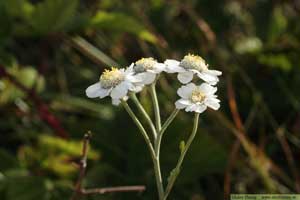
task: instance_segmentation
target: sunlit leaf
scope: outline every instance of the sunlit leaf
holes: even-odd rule
[[[115,31],[128,32],[134,34],[147,41],[154,43],[156,42],[156,38],[153,34],[146,30],[146,28],[139,22],[134,18],[130,16],[123,13],[99,11],[91,20],[91,26],[101,29]]]
[[[65,153],[72,156],[81,156],[82,150],[82,145],[83,145],[82,141],[68,141],[60,138],[47,135],[41,135],[39,138],[39,144],[41,148],[46,148],[51,152],[60,152]],[[99,159],[99,153],[92,149],[89,149],[88,158],[93,159]]]
[[[17,65],[12,66],[14,67],[8,68],[8,72],[14,77],[23,85],[29,89],[34,89],[38,92],[42,91],[43,90],[45,85],[45,81],[43,77],[39,75],[37,71],[32,67],[27,67],[21,68]],[[2,104],[16,100],[17,98],[21,98],[25,95],[23,90],[22,90],[13,83],[10,81],[4,78],[5,79],[0,79],[0,104]]]
[[[279,36],[286,30],[288,23],[287,19],[286,18],[283,13],[283,8],[279,6],[278,6],[274,8],[271,18],[271,20],[269,28],[269,38],[268,36],[269,41],[273,41],[274,40]]]
[[[37,145],[36,147],[28,146],[24,146],[19,149],[18,157],[20,161],[26,166],[30,168],[38,168],[39,170],[43,169],[44,170],[49,171],[59,176],[63,177],[67,177],[77,172],[77,168],[72,165],[73,160],[76,159],[76,160],[81,159],[82,153],[82,141],[69,141],[56,137],[43,134],[39,136]],[[87,158],[93,160],[98,160],[100,157],[100,153],[89,146]]]
[[[30,15],[34,8],[34,7],[29,1],[25,0],[10,0],[8,1],[4,1],[2,2],[6,9],[6,10],[9,14],[10,15],[14,17],[18,17],[22,19],[22,18],[26,18]]]
[[[260,39],[256,37],[249,37],[245,38],[242,39],[238,40],[237,40],[234,47],[236,52],[240,54],[249,53],[255,53],[259,52],[262,48],[263,45]]]
[[[258,57],[258,61],[261,63],[271,67],[278,68],[285,71],[289,71],[292,67],[292,63],[291,62],[286,55],[282,54],[263,54]]]

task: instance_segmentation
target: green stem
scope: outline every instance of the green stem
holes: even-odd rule
[[[166,200],[176,180],[176,179],[180,172],[180,169],[182,165],[182,163],[189,148],[194,139],[197,132],[199,117],[199,113],[196,113],[195,115],[193,129],[191,134],[189,138],[188,139],[186,144],[181,152],[181,154],[179,158],[176,166],[171,173],[169,178],[168,183],[165,194],[164,199],[165,200]]]
[[[156,91],[156,82],[155,82],[150,85],[150,91],[153,103],[155,116],[156,128],[156,129],[158,133],[161,129],[161,125],[160,112],[157,96]]]
[[[149,149],[153,163],[154,167],[154,171],[156,180],[157,188],[158,190],[159,200],[163,200],[164,196],[164,191],[162,183],[161,173],[160,170],[159,159],[156,157],[154,149],[150,139],[147,133],[142,125],[132,110],[126,102],[127,101],[122,101],[122,105],[123,105],[125,109],[128,113],[139,129],[142,134]]]
[[[160,151],[161,142],[163,135],[165,131],[178,114],[179,110],[175,108],[174,110],[165,122],[162,127],[159,133],[158,134],[157,142],[155,146],[155,152],[158,157],[159,157]]]
[[[130,116],[139,129],[149,149],[152,159],[155,159],[155,152],[153,148],[153,146],[149,137],[143,126],[136,116],[132,110],[126,102],[122,100],[122,104],[123,106]]]
[[[151,129],[153,134],[154,140],[156,140],[157,136],[157,132],[153,123],[147,112],[145,110],[143,106],[142,106],[135,93],[131,93],[130,96],[133,101],[136,105],[137,107],[144,117],[149,125]]]

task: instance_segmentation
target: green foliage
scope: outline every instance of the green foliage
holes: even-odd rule
[[[259,62],[266,65],[273,67],[278,68],[284,71],[288,71],[292,69],[292,64],[289,59],[285,54],[268,54],[266,55],[260,55],[258,59]]]
[[[33,67],[27,67],[21,68],[16,64],[15,64],[10,68],[9,67],[8,72],[18,81],[23,84],[26,88],[31,89],[31,88],[35,90],[36,92],[40,92],[44,90],[45,85],[45,81],[43,77],[40,75],[38,73]],[[13,101],[16,99],[25,97],[24,91],[23,91],[15,85],[8,80],[7,79],[4,79],[0,80],[0,104],[5,104]]]
[[[13,169],[18,167],[18,161],[12,156],[14,155],[12,155],[3,149],[0,149],[0,161],[1,159],[0,168],[0,172],[4,172],[10,169]],[[0,174],[0,178],[1,180],[1,176],[4,176]]]
[[[67,29],[69,24],[74,18],[78,5],[78,0],[47,0],[40,3],[38,4],[33,11],[30,17],[29,23],[36,32],[40,34],[44,34],[54,32],[59,32]]]
[[[91,26],[97,28],[107,30],[122,32],[128,32],[136,35],[140,38],[153,43],[156,43],[156,37],[144,28],[144,26],[134,18],[122,13],[113,12],[109,12],[99,11],[91,20]]]
[[[31,14],[34,9],[34,7],[29,1],[25,0],[11,0],[9,1],[2,1],[2,3],[6,11],[9,15],[13,17],[17,17],[21,19],[22,20],[26,20]]]
[[[74,112],[79,111],[83,111],[88,112],[89,115],[93,115],[97,117],[99,117],[105,120],[111,120],[114,118],[115,114],[112,108],[102,105],[101,104],[89,101],[85,98],[80,98],[71,96],[67,96],[66,95],[62,96],[58,96],[56,100],[54,101],[52,105],[55,109],[59,109],[72,111]]]
[[[40,200],[46,199],[46,198],[48,194],[46,189],[46,185],[44,180],[38,177],[19,177],[17,178],[9,178],[6,184],[7,189],[6,198],[8,200],[17,200],[15,199],[22,200],[29,200],[42,199]]]
[[[62,139],[51,136],[45,135],[40,135],[38,139],[36,147],[28,146],[24,146],[19,149],[19,160],[26,166],[30,168],[35,167],[52,172],[53,173],[58,176],[64,177],[68,177],[73,174],[78,170],[73,166],[71,164],[72,160],[76,158],[77,159],[82,156],[82,141],[66,141]],[[99,152],[92,149],[89,149],[88,159],[95,160],[99,160]]]
[[[236,43],[234,47],[236,52],[240,54],[251,53],[258,53],[262,48],[262,43],[260,39],[256,37],[246,37],[248,38],[239,39]]]
[[[273,10],[272,17],[271,15],[271,20],[269,28],[268,40],[274,42],[279,36],[285,32],[288,24],[288,21],[285,16],[283,12],[283,8],[280,6],[276,6]]]

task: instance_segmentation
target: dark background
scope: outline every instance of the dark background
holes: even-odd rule
[[[217,92],[222,102],[220,111],[207,111],[200,115],[199,131],[183,165],[183,169],[169,199],[211,200],[227,198],[229,193],[300,193],[299,161],[300,135],[299,97],[300,73],[300,0],[280,1],[259,0],[253,1],[191,0],[187,1],[167,0],[136,1],[104,0],[0,0],[0,200],[65,200],[70,198],[79,171],[74,162],[80,160],[82,136],[89,130],[93,132],[86,176],[83,185],[88,188],[122,185],[144,185],[148,188],[142,194],[128,193],[88,196],[81,199],[157,199],[157,194],[151,160],[143,139],[123,108],[112,106],[109,98],[92,100],[85,97],[85,89],[97,81],[102,71],[110,65],[127,66],[138,59],[151,56],[162,62],[167,58],[181,59],[187,53],[200,54],[213,68],[223,71]],[[179,156],[179,143],[188,136],[192,127],[193,114],[181,112],[163,137],[161,165],[165,181]],[[163,74],[158,82],[158,92],[163,121],[174,110],[174,103],[177,98],[176,91],[179,86],[176,76]],[[143,104],[151,114],[152,105],[146,88],[139,96]]]

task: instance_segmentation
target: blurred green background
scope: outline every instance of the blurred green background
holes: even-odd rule
[[[97,81],[103,69],[111,65],[126,66],[140,58],[152,56],[162,62],[167,58],[181,59],[187,53],[200,54],[213,68],[224,71],[219,84],[218,95],[222,102],[220,110],[216,112],[208,111],[201,115],[198,134],[188,154],[170,199],[190,200],[227,199],[229,193],[300,193],[300,150],[300,91],[300,0],[260,0],[256,1],[220,0],[149,0],[145,1],[95,0],[0,0],[0,200],[65,200],[71,197],[72,189],[78,175],[78,168],[74,163],[80,160],[83,135],[89,130],[93,132],[86,176],[83,183],[85,188],[93,188],[122,185],[144,185],[148,188],[142,193],[129,193],[85,196],[81,199],[101,200],[134,199],[157,199],[157,194],[151,160],[143,139],[123,108],[111,106],[110,99],[88,99],[85,95],[85,88]],[[188,136],[192,125],[193,115],[181,111],[163,139],[161,164],[165,181],[179,156],[179,143]],[[158,84],[158,91],[163,121],[172,112],[177,95],[176,90],[179,86],[176,76],[163,74]],[[144,90],[140,95],[141,101],[150,113],[152,107],[148,92]]]

